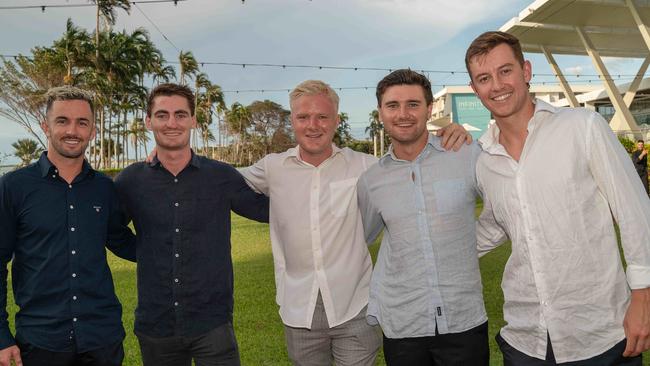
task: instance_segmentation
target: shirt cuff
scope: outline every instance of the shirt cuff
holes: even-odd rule
[[[627,281],[629,285],[632,290],[646,288],[650,287],[650,267],[635,265],[628,265],[626,272],[627,277]]]
[[[0,349],[4,349],[14,345],[16,344],[15,340],[8,327],[5,326],[0,329]]]

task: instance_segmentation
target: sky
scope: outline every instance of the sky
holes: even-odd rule
[[[355,67],[388,69],[407,68],[427,71],[435,92],[447,85],[466,85],[468,80],[464,64],[464,53],[471,40],[484,31],[497,29],[530,4],[531,0],[245,0],[187,0],[174,3],[141,3],[133,6],[130,15],[119,9],[115,30],[131,31],[139,27],[147,29],[153,41],[168,61],[177,61],[180,50],[191,51],[199,62]],[[256,100],[270,99],[289,109],[288,91],[305,79],[320,79],[330,84],[341,97],[339,110],[348,114],[353,136],[364,139],[369,113],[377,106],[374,87],[389,71],[347,70],[215,65],[204,64],[201,71],[224,90],[227,105],[237,102],[247,105]],[[77,25],[93,32],[95,11],[93,7],[46,7],[45,13],[38,9],[2,9],[10,6],[88,4],[88,0],[0,0],[0,55],[30,54],[34,46],[49,46],[62,35],[68,17]],[[30,136],[17,124],[0,117],[0,157],[12,153],[11,142]],[[590,61],[587,57],[558,56],[558,64],[568,74],[595,74]],[[541,55],[525,55],[533,62],[533,73],[551,74],[551,69]],[[613,73],[631,69],[628,61],[609,59],[607,63]],[[0,164],[16,163],[15,158],[5,157]]]

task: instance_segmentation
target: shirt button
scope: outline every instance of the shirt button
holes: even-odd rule
[[[179,203],[177,202],[173,204],[175,205],[174,206],[178,207],[179,205]]]
[[[178,302],[174,302],[174,306],[178,306]]]
[[[58,169],[55,169],[54,172],[57,173],[58,173]]]
[[[72,186],[70,183],[68,186],[71,190]]]
[[[77,297],[75,296],[72,297],[73,300],[77,300]]]
[[[54,174],[53,173],[52,178],[56,178],[56,175]]]
[[[73,318],[73,322],[77,322],[77,318]]]
[[[72,273],[72,277],[76,277],[76,273]]]
[[[71,253],[73,255],[77,254],[76,253],[76,250],[72,250]]]
[[[177,279],[176,277],[174,280],[175,283],[178,283],[179,281],[178,277]]]
[[[70,231],[74,232],[75,230],[75,228],[73,227],[71,227]]]
[[[179,228],[176,228],[175,231],[176,232],[178,233],[180,230]]]
[[[73,207],[75,206],[71,205],[69,206],[71,210],[75,208]]]
[[[178,181],[179,180],[175,178],[174,181],[174,183],[177,183]]]
[[[178,258],[179,258],[179,254],[177,253],[175,253],[175,257]]]

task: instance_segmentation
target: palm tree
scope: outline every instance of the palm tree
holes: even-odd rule
[[[14,156],[18,157],[21,161],[20,167],[26,166],[30,164],[33,160],[37,159],[43,150],[39,146],[38,142],[31,139],[20,139],[10,145],[14,148]]]
[[[340,122],[335,133],[333,140],[335,144],[339,147],[344,147],[348,142],[352,140],[352,137],[350,131],[350,126],[348,122],[349,117],[346,112],[339,113],[339,118]]]
[[[55,41],[53,45],[53,49],[62,55],[64,65],[66,70],[66,74],[62,82],[67,85],[73,85],[75,80],[74,70],[80,67],[86,66],[90,66],[91,62],[91,54],[93,47],[90,36],[85,30],[75,26],[69,17],[66,24],[66,30],[61,39]]]
[[[365,128],[365,132],[370,134],[370,137],[373,141],[373,148],[374,156],[377,156],[378,154],[377,144],[380,132],[384,127],[379,119],[379,113],[376,109],[371,111],[369,115],[369,126]]]
[[[240,151],[240,148],[243,144],[247,135],[247,130],[251,123],[249,110],[238,102],[234,102],[231,107],[230,110],[226,112],[226,121],[228,128],[236,137],[234,154],[232,158],[233,162],[239,162],[241,159],[239,155]]]
[[[96,62],[99,58],[100,50],[100,31],[99,27],[100,17],[103,17],[107,24],[113,25],[115,24],[117,15],[115,9],[118,8],[125,10],[129,15],[131,7],[131,0],[90,0],[96,4],[96,25],[95,34]]]
[[[179,55],[179,59],[180,73],[179,71],[180,79],[180,85],[187,85],[186,78],[190,78],[195,75],[196,75],[199,69],[198,64],[191,51],[181,51]]]

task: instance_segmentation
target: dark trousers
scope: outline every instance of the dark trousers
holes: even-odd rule
[[[626,340],[624,339],[613,347],[599,355],[585,360],[563,363],[559,365],[572,366],[642,366],[642,356],[630,357],[623,357],[622,354],[626,346]],[[503,355],[504,366],[551,366],[558,365],[555,360],[549,337],[548,341],[547,352],[545,360],[538,359],[527,355],[510,346],[498,333],[495,338],[498,345]]]
[[[232,324],[228,322],[202,335],[191,337],[181,337],[155,338],[140,334],[136,334],[139,341],[144,366],[191,366],[192,358],[197,366],[240,366],[239,352]]]
[[[464,366],[469,365],[476,366],[489,365],[488,323],[483,324],[462,333],[438,334],[434,336],[393,339],[385,337],[383,343],[385,360],[388,366],[424,366],[428,365],[435,366]]]
[[[122,341],[117,342],[102,348],[81,353],[73,352],[56,352],[43,349],[34,346],[28,343],[21,342],[17,340],[17,345],[20,349],[23,366],[121,366],[124,356],[124,351]]]

